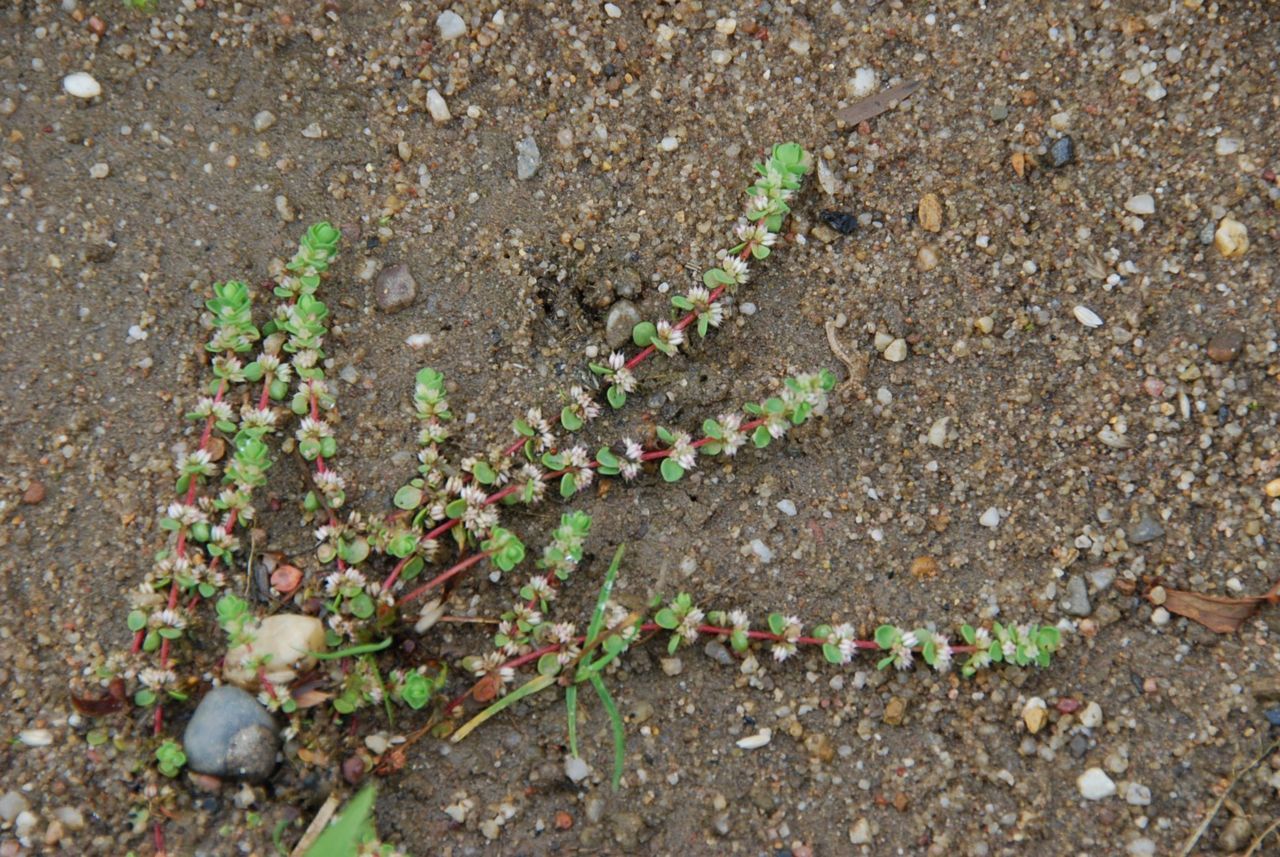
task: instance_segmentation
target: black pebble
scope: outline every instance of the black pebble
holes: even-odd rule
[[[1050,148],[1049,153],[1050,167],[1055,168],[1061,168],[1074,161],[1075,157],[1074,140],[1069,136],[1063,136],[1054,142]]]
[[[823,222],[840,234],[847,235],[854,233],[857,228],[857,218],[851,213],[832,210],[825,210],[820,213],[820,217]]]

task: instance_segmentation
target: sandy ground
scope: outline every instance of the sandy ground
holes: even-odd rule
[[[323,296],[334,312],[343,469],[356,506],[382,511],[413,465],[408,401],[415,369],[430,363],[456,384],[455,408],[469,417],[463,452],[506,440],[511,417],[583,379],[588,349],[603,349],[607,309],[623,293],[654,319],[728,241],[752,161],[771,144],[795,138],[831,169],[805,186],[785,245],[761,266],[723,329],[676,360],[647,365],[636,402],[592,427],[605,440],[664,424],[684,427],[766,393],[773,377],[824,365],[848,377],[824,326],[857,372],[827,414],[787,443],[668,487],[653,476],[576,502],[596,517],[589,559],[557,609],[583,617],[614,545],[629,545],[620,591],[632,600],[685,588],[706,605],[876,626],[1006,619],[1064,625],[1068,643],[1047,671],[876,674],[870,659],[836,671],[811,653],[750,677],[694,647],[664,665],[656,642],[629,656],[610,682],[628,722],[627,776],[611,791],[608,723],[592,705],[581,738],[593,773],[577,786],[564,777],[564,705],[549,697],[516,707],[458,746],[424,738],[381,786],[377,817],[384,836],[414,854],[1173,854],[1240,768],[1268,748],[1278,700],[1274,609],[1221,637],[1140,598],[1154,583],[1218,596],[1264,592],[1277,581],[1276,503],[1263,488],[1277,473],[1278,16],[1268,2],[865,3],[455,3],[467,32],[443,41],[434,4],[159,2],[151,17],[116,2],[11,2],[0,16],[0,578],[7,607],[1,617],[0,853],[149,854],[151,818],[163,808],[172,853],[273,853],[272,831],[291,846],[369,734],[408,735],[426,714],[307,722],[313,762],[291,755],[269,785],[201,792],[184,776],[153,791],[146,712],[91,721],[73,713],[68,695],[103,656],[128,646],[126,595],[163,541],[154,512],[170,496],[174,450],[193,443],[182,417],[201,379],[199,309],[214,281],[235,277],[260,285],[310,221],[340,223],[348,238]],[[1243,852],[1279,814],[1280,757],[1274,753],[1236,783],[1196,851]],[[305,483],[291,460],[273,470],[267,543],[306,564],[311,538],[293,510]],[[857,128],[833,118],[871,85],[923,81],[908,103]],[[417,301],[394,315],[377,309],[373,275],[403,261],[418,281]],[[482,633],[457,626],[425,636],[408,662],[484,652]],[[493,616],[511,594],[477,576],[460,590],[456,611]],[[512,515],[512,525],[538,547],[565,504]],[[1226,259],[1211,243],[1226,216],[1248,228],[1249,251]],[[1076,778],[1096,766],[1117,784],[1115,796],[1085,801]],[[533,179],[517,180],[515,142],[532,135],[542,154]],[[103,93],[88,102],[62,92],[64,74],[90,71]],[[192,656],[210,668],[222,651],[207,627]],[[859,226],[845,237],[823,224],[821,211],[846,212]],[[1031,736],[1021,713],[1038,696],[1050,722]],[[877,353],[876,334],[909,346],[901,363]],[[1075,159],[1053,169],[1049,149],[1067,135]],[[774,740],[748,752],[734,742],[767,726]],[[434,87],[453,118],[435,123],[426,108]],[[940,225],[918,214],[926,193],[940,201]],[[460,825],[443,809],[467,800],[474,806]]]

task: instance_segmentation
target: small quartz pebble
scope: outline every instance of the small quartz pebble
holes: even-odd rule
[[[436,18],[436,25],[442,40],[449,41],[459,38],[466,33],[466,25],[462,18],[456,13],[451,10],[445,10]]]
[[[1213,244],[1222,256],[1226,258],[1234,258],[1244,255],[1249,247],[1248,231],[1245,225],[1229,217],[1224,217],[1219,223],[1213,235]]]
[[[74,97],[84,99],[92,99],[102,94],[102,87],[93,76],[85,72],[75,72],[64,77],[62,82],[63,88],[68,94]]]
[[[91,166],[89,172],[91,178],[98,179],[106,178],[110,172],[110,168],[108,164],[104,162],[98,162]]]
[[[253,118],[253,124],[254,130],[260,133],[269,129],[275,125],[277,118],[274,113],[268,110],[260,110]]]
[[[427,91],[426,102],[427,110],[434,123],[443,124],[449,122],[452,117],[449,109],[445,100],[435,88],[432,88]]]
[[[1222,156],[1232,155],[1238,152],[1242,142],[1238,139],[1226,137],[1219,137],[1215,144],[1215,154]]]
[[[517,156],[517,179],[524,181],[532,179],[537,172],[541,164],[541,154],[536,141],[532,136],[528,136],[514,144]]]
[[[37,728],[33,729],[22,730],[18,736],[21,743],[27,746],[34,747],[43,747],[51,745],[53,741],[52,733],[47,729]]]
[[[1151,194],[1144,193],[1130,197],[1125,203],[1125,209],[1133,214],[1145,216],[1150,215],[1155,213],[1155,201]]]
[[[993,529],[999,526],[1000,520],[1000,514],[998,509],[994,506],[989,508],[980,516],[979,521],[980,525],[989,528]]]
[[[1078,321],[1085,326],[1091,328],[1096,328],[1102,326],[1103,320],[1094,311],[1083,305],[1076,305],[1073,310],[1073,314]]]
[[[1081,725],[1086,728],[1096,728],[1102,725],[1103,719],[1103,713],[1100,705],[1095,701],[1090,701],[1079,714],[1079,721]]]
[[[772,736],[772,730],[766,727],[762,729],[756,734],[740,739],[735,744],[740,748],[746,750],[752,750],[761,748],[770,743]]]
[[[568,756],[565,760],[565,774],[572,782],[577,783],[581,782],[586,779],[590,772],[589,766],[582,758],[575,756]]]
[[[797,509],[795,503],[789,499],[783,499],[777,503],[777,509],[785,515],[789,516],[795,516],[797,513]]]
[[[659,144],[660,149],[665,152],[669,152],[673,151],[678,147],[679,143],[678,139],[673,136],[667,136],[662,138]]]
[[[875,71],[867,67],[859,67],[849,84],[850,95],[855,98],[864,98],[876,90],[878,83]]]
[[[884,349],[883,354],[884,359],[895,363],[904,361],[908,355],[908,347],[906,341],[901,338],[896,338]]]
[[[1082,796],[1088,800],[1100,800],[1115,795],[1117,791],[1115,783],[1111,779],[1102,769],[1095,767],[1087,770],[1077,778],[1077,786]]]

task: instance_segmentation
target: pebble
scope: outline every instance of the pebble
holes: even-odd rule
[[[849,93],[854,98],[863,98],[873,93],[878,87],[878,79],[874,70],[866,66],[858,68],[849,83]]]
[[[895,338],[885,349],[883,353],[884,359],[895,363],[904,361],[910,353],[905,339],[899,338]]]
[[[1269,481],[1265,486],[1264,491],[1269,498],[1276,498],[1280,497],[1280,478]]]
[[[35,747],[44,747],[52,745],[53,741],[53,736],[50,730],[41,728],[22,730],[18,736],[20,742],[26,746]]]
[[[1003,121],[1008,118],[1009,112],[1008,106],[1002,102],[997,102],[988,111],[991,119],[998,122]]]
[[[104,179],[110,174],[110,165],[104,162],[99,162],[91,165],[89,172],[91,178],[96,179]]]
[[[1056,140],[1049,149],[1049,167],[1054,168],[1061,168],[1073,162],[1075,158],[1075,147],[1073,137],[1066,135]]]
[[[28,837],[34,832],[38,824],[39,818],[32,812],[28,811],[24,811],[19,813],[14,823],[14,832],[20,839]]]
[[[924,245],[918,251],[916,260],[917,268],[923,272],[928,272],[937,268],[940,263],[940,257],[936,248],[930,245]]]
[[[794,502],[789,499],[783,499],[776,504],[776,508],[785,515],[789,517],[797,515],[797,508]]]
[[[849,834],[850,843],[856,845],[870,844],[872,841],[872,836],[869,822],[867,818],[861,817],[850,827]]]
[[[738,740],[735,745],[745,750],[752,750],[761,748],[770,743],[772,736],[772,730],[767,727],[754,734]]]
[[[666,136],[661,139],[659,143],[659,147],[662,151],[667,152],[673,151],[678,147],[679,143],[678,139],[673,136]]]
[[[904,721],[907,704],[903,697],[891,697],[885,708],[883,716],[883,720],[885,724],[893,726],[898,726]]]
[[[535,139],[530,135],[515,144],[517,159],[517,179],[524,181],[530,180],[537,172],[541,164],[541,154]]]
[[[1000,522],[1000,514],[998,508],[993,506],[984,511],[978,520],[981,526],[993,529],[999,526]]]
[[[1158,627],[1162,627],[1167,625],[1171,619],[1171,615],[1167,609],[1163,607],[1158,607],[1152,612],[1151,621]]]
[[[397,312],[411,305],[416,298],[417,284],[406,263],[397,263],[384,268],[378,274],[374,284],[375,299],[379,309],[388,314]]]
[[[725,666],[731,666],[735,663],[732,655],[722,642],[718,640],[711,640],[704,645],[704,653],[718,663]]]
[[[614,303],[610,309],[606,318],[605,331],[605,342],[612,349],[619,349],[631,341],[632,333],[635,326],[641,322],[641,316],[636,306],[631,301],[623,299]]]
[[[449,122],[452,118],[450,111],[445,100],[435,88],[432,88],[427,91],[426,102],[427,110],[432,120],[438,124],[443,124]]]
[[[942,229],[943,213],[942,205],[938,196],[933,193],[926,193],[919,201],[917,212],[917,216],[922,228],[931,232],[938,232]]]
[[[665,675],[672,677],[680,675],[683,670],[683,663],[681,658],[678,657],[660,658],[660,666]]]
[[[326,647],[325,626],[317,617],[284,613],[270,616],[254,624],[247,629],[253,638],[252,643],[246,643],[229,650],[224,659],[223,676],[230,683],[255,693],[260,688],[263,678],[277,686],[290,684],[299,673],[311,668],[316,662],[311,653],[324,651]],[[262,668],[251,667],[254,662],[265,664]]]
[[[1153,79],[1144,90],[1144,94],[1147,99],[1153,102],[1161,100],[1166,96],[1167,92],[1166,88],[1157,80]]]
[[[1140,215],[1150,215],[1155,213],[1155,201],[1151,194],[1143,193],[1131,197],[1126,201],[1124,206],[1126,210],[1133,214]]]
[[[22,495],[21,502],[26,505],[38,505],[45,499],[46,493],[46,489],[41,481],[33,480],[28,486]]]
[[[1090,701],[1080,713],[1078,718],[1081,725],[1087,728],[1096,728],[1102,725],[1103,719],[1103,713],[1099,704],[1095,701]]]
[[[1039,697],[1034,697],[1027,702],[1022,711],[1022,718],[1029,734],[1034,735],[1041,731],[1049,721],[1049,715],[1044,700]]]
[[[1238,139],[1226,137],[1219,137],[1215,144],[1215,154],[1222,156],[1227,156],[1237,153],[1240,149],[1242,142]]]
[[[320,139],[324,137],[324,132],[318,122],[312,122],[301,131],[301,135],[305,138],[310,139]]]
[[[1236,853],[1242,851],[1251,844],[1252,827],[1248,818],[1243,815],[1236,815],[1226,823],[1218,837],[1217,844],[1219,850],[1228,853]]]
[[[565,774],[573,783],[580,783],[589,776],[590,770],[589,766],[582,758],[575,756],[567,756],[564,765]]]
[[[1078,575],[1074,575],[1068,579],[1066,587],[1066,595],[1062,605],[1064,611],[1069,615],[1079,617],[1089,616],[1093,610],[1089,599],[1086,584],[1084,578]]]
[[[1242,349],[1244,338],[1240,331],[1232,329],[1218,331],[1210,340],[1207,346],[1207,352],[1210,359],[1218,363],[1230,363],[1238,357]]]
[[[1161,524],[1152,518],[1144,514],[1140,522],[1128,535],[1128,541],[1132,544],[1146,544],[1163,536],[1165,532]]]
[[[259,704],[254,696],[237,687],[225,685],[213,689],[201,700],[183,735],[183,745],[190,769],[195,772],[256,782],[264,781],[275,768],[280,743],[277,724],[271,714]]]
[[[1156,845],[1154,841],[1146,837],[1140,837],[1130,842],[1125,848],[1130,857],[1153,857],[1156,853]]]
[[[822,210],[819,215],[820,219],[830,228],[843,235],[849,235],[856,231],[858,224],[857,217],[851,213],[837,210]]]
[[[456,13],[451,10],[445,10],[436,18],[436,25],[442,40],[449,41],[459,38],[466,33],[466,25],[462,18]]]
[[[54,814],[58,821],[68,829],[73,831],[77,831],[82,829],[86,826],[86,822],[82,812],[78,808],[63,806],[56,809]]]
[[[753,554],[760,559],[761,563],[767,563],[771,562],[774,556],[773,551],[761,540],[757,538],[750,541],[750,548]]]
[[[620,8],[616,5],[612,3],[606,3],[604,7],[607,16],[612,19],[616,19],[620,18],[622,13]]]
[[[1077,786],[1082,796],[1088,800],[1101,800],[1116,794],[1116,785],[1106,773],[1099,768],[1095,767],[1088,769],[1077,778]]]
[[[1244,255],[1249,247],[1248,231],[1245,225],[1229,217],[1224,217],[1219,223],[1213,234],[1213,244],[1222,256],[1226,258],[1234,258]]]
[[[7,824],[13,822],[19,814],[29,809],[30,805],[26,797],[19,792],[11,790],[0,797],[0,820]]]
[[[74,97],[84,99],[92,99],[102,94],[102,87],[93,76],[85,72],[75,72],[64,77],[62,82],[63,88],[68,94]]]
[[[1149,788],[1139,783],[1133,782],[1129,782],[1126,786],[1124,794],[1124,799],[1128,804],[1136,806],[1148,806],[1151,802],[1151,792]]]
[[[1103,325],[1103,319],[1088,307],[1081,305],[1076,305],[1073,310],[1074,317],[1084,326],[1090,328],[1096,328]]]
[[[0,100],[0,116],[9,116],[16,112],[18,105],[17,101],[13,97],[7,96]]]
[[[269,129],[275,125],[277,121],[276,115],[268,110],[261,110],[253,116],[253,126],[255,131],[260,133]]]
[[[1115,580],[1116,576],[1116,572],[1114,568],[1108,567],[1102,567],[1089,573],[1089,578],[1095,589],[1100,592],[1105,590],[1110,587]]]

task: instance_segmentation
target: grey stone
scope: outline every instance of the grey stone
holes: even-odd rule
[[[642,288],[642,282],[639,273],[629,268],[622,268],[614,279],[613,288],[618,297],[630,299],[638,296]]]
[[[537,144],[533,137],[528,136],[516,143],[517,163],[517,179],[522,180],[530,180],[536,174],[541,164],[541,155]]]
[[[1237,815],[1228,821],[1219,835],[1217,843],[1220,851],[1228,853],[1240,852],[1250,845],[1252,834],[1252,827],[1248,818],[1242,815]]]
[[[619,812],[612,817],[612,831],[615,839],[624,850],[630,850],[636,848],[639,843],[640,834],[644,826],[643,818],[637,814],[628,812]]]
[[[12,823],[20,813],[29,809],[30,805],[26,797],[19,792],[11,790],[0,797],[0,821],[7,823]]]
[[[723,643],[718,640],[710,640],[704,647],[705,654],[721,665],[730,666],[734,665],[734,659]]]
[[[1063,609],[1069,616],[1084,617],[1091,614],[1092,608],[1088,595],[1086,584],[1082,576],[1074,575],[1067,581],[1065,598],[1062,604]]]
[[[183,742],[189,768],[198,773],[257,782],[265,780],[275,768],[280,742],[277,723],[272,715],[249,693],[237,687],[227,685],[213,689],[201,700],[184,733]]]
[[[1108,567],[1102,567],[1089,572],[1089,577],[1096,591],[1101,592],[1107,589],[1113,584],[1116,577],[1116,572],[1114,568]]]
[[[398,263],[384,268],[377,276],[375,283],[375,298],[379,308],[386,313],[394,313],[411,305],[416,298],[417,284],[406,264]]]
[[[1060,138],[1053,143],[1049,150],[1049,165],[1054,168],[1061,168],[1074,161],[1075,157],[1075,151],[1074,142],[1071,136],[1067,135]]]
[[[1144,514],[1139,524],[1132,529],[1128,536],[1128,542],[1132,544],[1146,544],[1163,536],[1165,532],[1161,524],[1149,516]]]
[[[610,349],[618,349],[630,342],[633,328],[641,321],[640,313],[634,304],[627,300],[618,300],[610,309],[606,319],[605,339]]]

